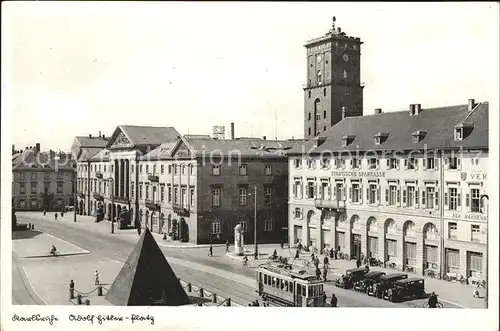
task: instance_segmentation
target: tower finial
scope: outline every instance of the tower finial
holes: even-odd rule
[[[335,28],[335,24],[336,18],[334,15],[332,18],[332,28],[334,29]]]

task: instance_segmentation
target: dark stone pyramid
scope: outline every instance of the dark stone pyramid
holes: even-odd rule
[[[147,228],[142,234],[121,270],[111,286],[106,296],[107,301],[114,305],[121,306],[152,306],[156,305],[169,306],[177,306],[191,304],[190,300],[149,230]]]

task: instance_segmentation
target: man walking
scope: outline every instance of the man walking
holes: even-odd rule
[[[228,239],[226,242],[226,252],[229,252],[229,249],[230,245]]]
[[[212,257],[213,255],[213,248],[212,243],[209,248],[209,256]]]
[[[436,292],[432,292],[431,296],[429,297],[428,302],[429,308],[436,308],[438,303],[437,296],[435,293]]]
[[[337,307],[337,298],[334,293],[333,295],[332,293],[331,303],[330,301],[331,307]]]

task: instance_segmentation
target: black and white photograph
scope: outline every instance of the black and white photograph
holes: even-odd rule
[[[1,329],[183,329],[277,329],[300,330],[313,328],[402,330],[491,330],[498,329],[498,152],[499,4],[495,2],[400,3],[324,2],[70,2],[7,1],[2,3]]]

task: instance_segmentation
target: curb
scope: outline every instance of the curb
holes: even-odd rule
[[[17,268],[18,271],[20,275],[22,281],[26,289],[26,290],[35,302],[40,305],[47,305],[47,302],[41,298],[35,290],[33,285],[29,279],[24,268],[20,267],[17,262],[17,258],[13,255],[13,267]]]
[[[55,256],[47,255],[39,255],[31,256],[19,257],[22,258],[54,258],[67,256],[86,255],[92,253],[88,251],[84,252],[72,253],[60,254],[59,254]]]

